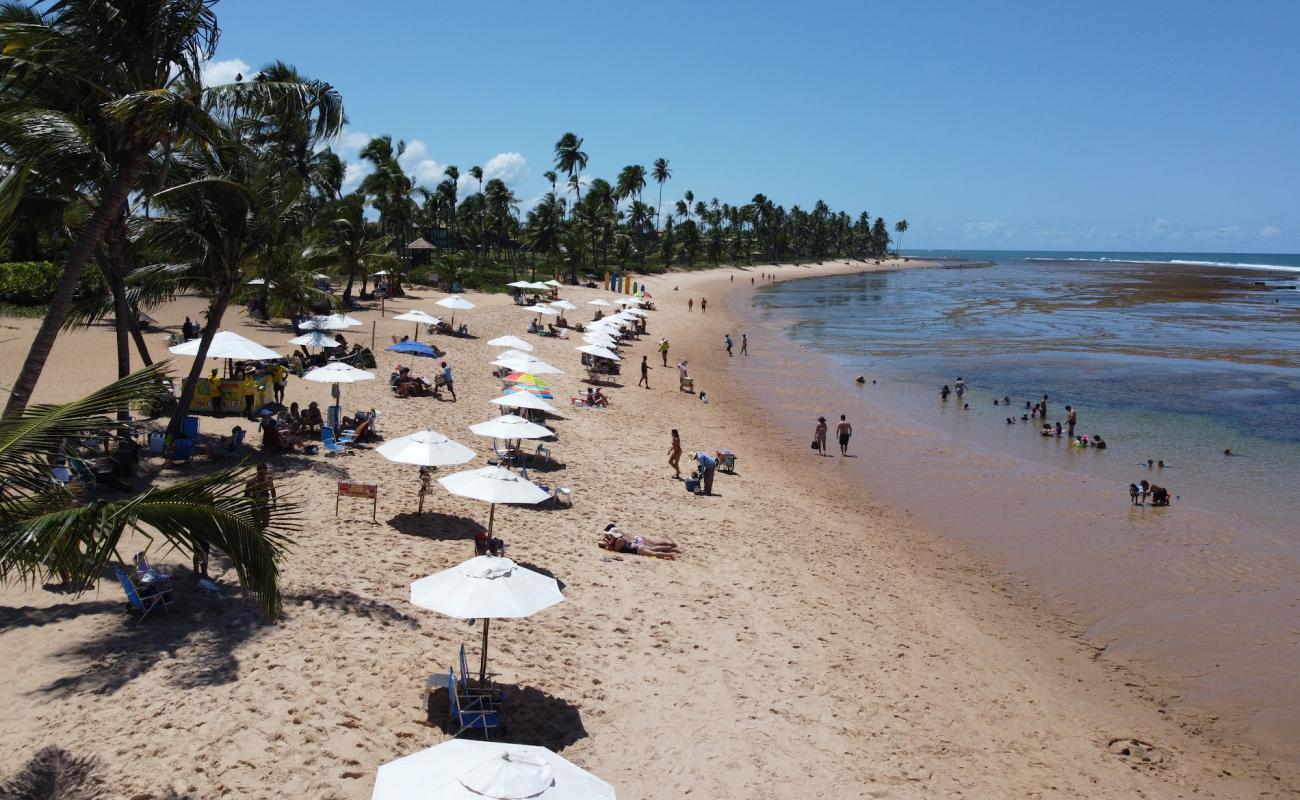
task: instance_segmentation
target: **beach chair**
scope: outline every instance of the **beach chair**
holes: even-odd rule
[[[337,439],[338,443],[345,446],[356,446],[369,435],[369,427],[371,420],[368,418],[355,429],[350,431],[344,431]]]
[[[237,456],[244,442],[246,431],[242,428],[233,432],[231,443],[220,450],[217,454],[222,460],[228,460]]]
[[[188,465],[192,462],[194,447],[194,440],[189,438],[179,438],[174,441],[173,449],[170,461],[174,464],[179,463]]]
[[[465,647],[462,642],[459,649],[459,661],[461,672],[459,688],[462,697],[472,699],[482,698],[488,705],[499,706],[504,700],[504,689],[491,685],[474,687],[470,682]],[[495,673],[487,673],[489,679]]]
[[[453,736],[458,736],[466,730],[473,729],[483,731],[485,738],[489,731],[500,726],[499,709],[484,702],[484,698],[478,698],[463,695],[460,684],[455,679],[454,670],[449,669],[448,684],[448,695],[451,720],[460,727]]]
[[[321,428],[322,446],[327,456],[333,456],[345,450],[345,448],[341,446],[335,441],[333,429],[327,426]]]
[[[199,429],[199,418],[196,416],[188,416],[184,418],[181,430],[181,437],[194,440],[198,439]]]
[[[147,450],[150,455],[164,455],[166,444],[166,435],[162,432],[152,432],[148,434],[147,446]]]
[[[168,586],[151,586],[145,590],[139,590],[128,574],[120,567],[116,567],[115,571],[130,604],[133,609],[140,614],[137,623],[142,623],[152,611],[159,607],[166,609],[170,607],[172,600],[172,589]]]
[[[517,451],[511,448],[508,441],[503,441],[503,446],[499,446],[495,437],[492,441],[492,448],[494,453],[502,464],[512,463],[518,459],[518,455]]]

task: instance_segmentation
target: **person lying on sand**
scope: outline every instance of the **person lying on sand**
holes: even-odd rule
[[[648,556],[666,559],[675,559],[679,551],[678,545],[668,540],[656,540],[641,536],[630,538],[620,531],[614,523],[610,523],[606,527],[597,545],[613,552]]]

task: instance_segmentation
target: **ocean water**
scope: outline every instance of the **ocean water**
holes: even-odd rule
[[[878,380],[877,399],[953,434],[1055,466],[1128,482],[1147,476],[1132,467],[1151,458],[1170,464],[1169,478],[1184,497],[1219,508],[1235,508],[1272,525],[1300,514],[1300,495],[1292,491],[1300,465],[1300,256],[1135,253],[1075,254],[977,252],[945,254],[946,266],[797,280],[761,288],[753,305],[802,345],[827,355],[845,371]],[[1065,404],[1077,409],[1078,433],[1101,434],[1108,444],[1105,458],[1084,458],[1058,440],[1042,440],[1037,420],[1021,421],[1025,403],[1049,395],[1050,422],[1065,421]],[[969,388],[961,403],[939,401],[939,388],[961,376]]]
[[[807,437],[817,416],[846,414],[854,424],[853,458],[812,459],[807,468],[843,470],[858,477],[873,496],[912,515],[924,529],[957,543],[1061,617],[1168,703],[1169,710],[1258,749],[1287,773],[1300,778],[1300,504],[1300,300],[1300,257],[1241,254],[913,253],[944,260],[936,267],[811,278],[761,286],[737,311],[754,355],[735,366],[747,386],[774,387],[755,399],[784,427]],[[1064,421],[1066,403],[1078,409],[1077,433],[1102,434],[1106,450],[1073,447],[1063,438],[1040,436],[1039,420],[1021,421],[1027,403],[1049,395],[1049,421]],[[1170,489],[1176,498],[1171,508],[1133,507],[1126,486],[1144,478]],[[961,376],[970,388],[964,397],[942,400],[938,390]]]

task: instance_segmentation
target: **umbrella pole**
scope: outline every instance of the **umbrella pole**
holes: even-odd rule
[[[489,542],[492,537],[493,526],[494,522],[494,515],[495,505],[493,502],[490,506],[488,536]]]
[[[483,623],[483,638],[480,671],[480,686],[486,686],[486,672],[488,645],[489,623],[489,618],[484,618]]]
[[[415,324],[415,331],[414,340],[418,342],[418,336],[419,324],[417,321]]]

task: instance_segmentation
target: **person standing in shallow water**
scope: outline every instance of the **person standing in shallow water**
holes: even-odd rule
[[[1073,438],[1077,420],[1077,413],[1070,405],[1066,405],[1065,408],[1067,415],[1066,423],[1068,430],[1068,436]]]
[[[693,309],[693,298],[688,298],[688,312],[691,312]]]

